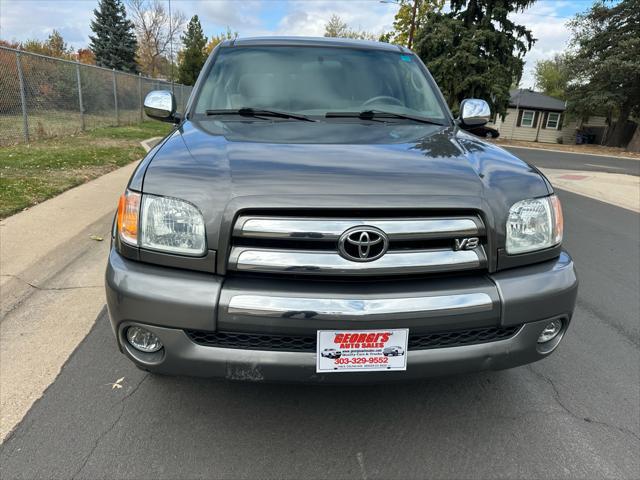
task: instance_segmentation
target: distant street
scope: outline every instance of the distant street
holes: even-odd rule
[[[606,157],[594,155],[554,152],[546,151],[542,149],[525,148],[513,147],[509,146],[504,148],[520,158],[539,167],[546,168],[591,171],[596,171],[640,176],[640,160],[612,157]]]

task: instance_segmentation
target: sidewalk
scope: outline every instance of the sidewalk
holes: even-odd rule
[[[528,141],[512,140],[499,137],[500,138],[490,141],[502,147],[511,147],[528,149],[543,150],[553,152],[600,156],[604,157],[613,158],[629,159],[640,160],[640,153],[627,151],[621,148],[601,146],[599,145],[574,145],[554,144]]]
[[[554,187],[579,194],[636,212],[640,212],[640,177],[622,174],[600,172],[552,169],[544,169],[540,169],[547,177]]]
[[[104,305],[103,275],[109,248],[112,223],[118,200],[138,162],[134,162],[6,219],[0,222],[0,380],[0,443],[21,419],[31,406],[54,380],[62,366],[88,332]]]

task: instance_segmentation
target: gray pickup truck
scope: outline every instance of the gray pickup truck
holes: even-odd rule
[[[473,371],[509,368],[543,359],[557,348],[571,321],[578,289],[573,261],[562,248],[562,209],[550,183],[536,168],[466,131],[489,121],[489,107],[483,100],[471,99],[461,102],[459,119],[453,117],[428,70],[413,52],[390,44],[337,39],[289,38],[255,38],[225,41],[216,48],[205,64],[182,115],[177,113],[174,96],[168,91],[151,91],[144,102],[147,116],[175,124],[175,129],[142,159],[119,202],[106,274],[107,305],[119,348],[140,368],[155,373],[222,377],[245,380],[358,383],[392,381]],[[392,346],[406,352],[402,357],[383,356],[384,348]],[[338,359],[320,355],[327,348],[341,351]]]

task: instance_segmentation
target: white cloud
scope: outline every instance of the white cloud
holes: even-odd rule
[[[184,11],[189,17],[197,13],[203,23],[210,23],[223,26],[228,26],[233,30],[250,30],[258,28],[261,26],[260,13],[264,6],[264,2],[253,0],[236,1],[230,0],[218,0],[214,1],[206,1],[184,2],[176,3],[177,7]]]
[[[77,48],[86,46],[88,42],[88,35],[91,33],[89,23],[92,16],[92,12],[96,5],[92,2],[71,0],[54,2],[50,1],[0,0],[0,39],[23,41],[29,39],[44,39],[55,29],[61,32],[64,38],[72,47]]]
[[[555,54],[563,52],[567,48],[570,37],[570,32],[567,25],[568,19],[563,17],[561,10],[568,2],[559,1],[539,3],[524,12],[513,15],[513,20],[529,29],[537,40],[533,47],[526,55],[523,76],[519,87],[526,88],[533,88],[535,83],[534,76],[534,69],[537,61],[552,58]]]
[[[292,35],[299,35],[322,36],[324,32],[324,27],[333,13],[338,15],[354,29],[363,30],[377,35],[390,29],[397,9],[394,5],[383,5],[374,2],[320,1],[298,1],[289,2],[290,8],[289,13],[283,17],[279,23],[279,29],[274,33]]]

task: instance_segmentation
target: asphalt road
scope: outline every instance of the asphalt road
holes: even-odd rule
[[[116,349],[105,312],[98,317],[95,326],[68,361],[59,376],[0,449],[0,475],[3,479],[22,478],[397,478],[640,478],[639,355],[638,323],[640,280],[639,216],[633,212],[560,191],[565,210],[567,247],[577,262],[581,282],[578,305],[572,325],[561,346],[551,357],[532,365],[507,371],[467,375],[393,386],[332,387],[233,383],[210,380],[151,376],[134,368]],[[110,385],[123,376],[122,389]]]
[[[508,151],[537,167],[589,171],[596,171],[640,176],[640,160],[592,155],[557,152],[551,152],[541,149],[510,147],[505,147]]]

